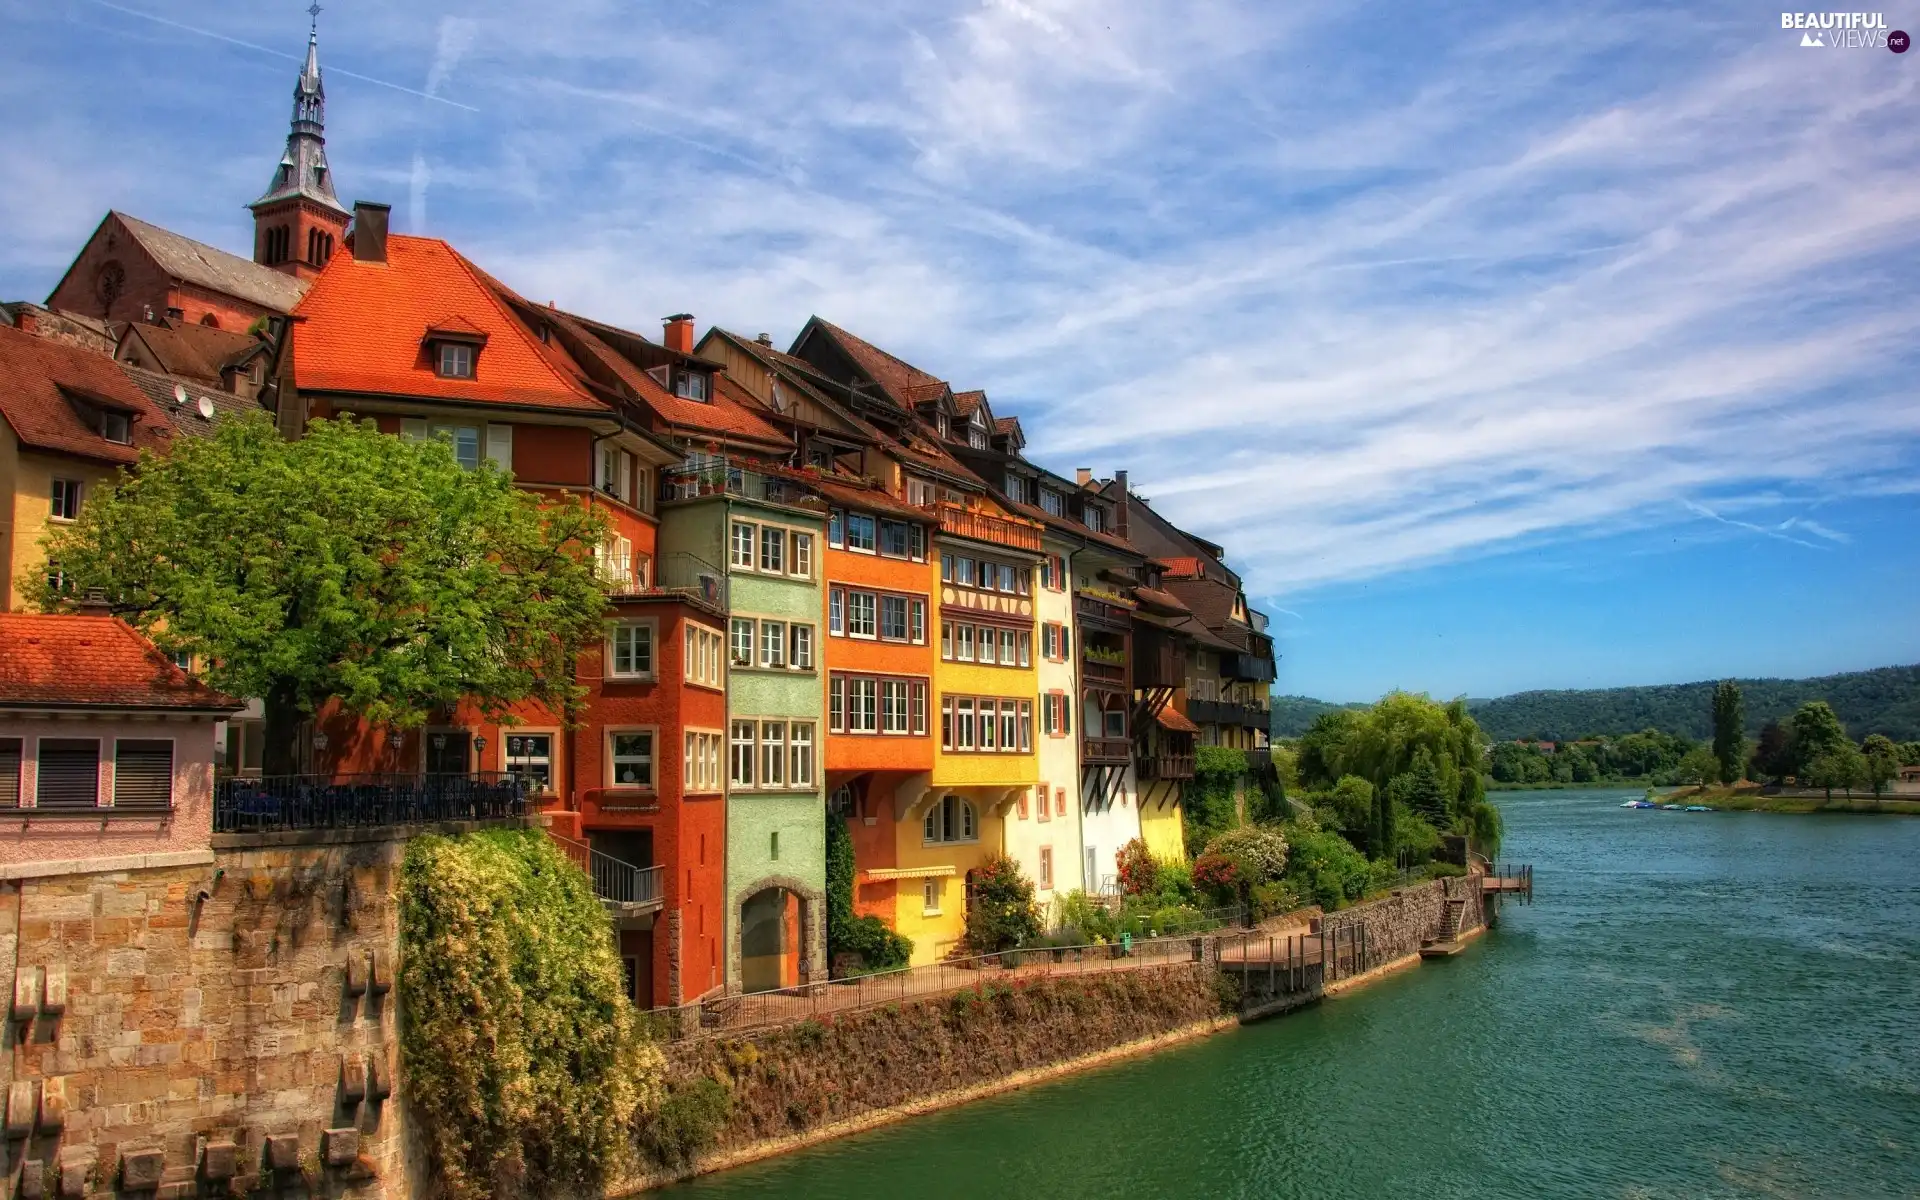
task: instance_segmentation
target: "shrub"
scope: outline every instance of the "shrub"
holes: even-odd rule
[[[1312,828],[1298,821],[1287,827],[1291,842],[1287,880],[1299,897],[1330,912],[1364,896],[1371,886],[1371,863],[1340,834]]]
[[[1190,864],[1182,860],[1171,860],[1158,862],[1154,893],[1162,900],[1168,903],[1190,904],[1200,898],[1200,893]]]
[[[1259,920],[1288,913],[1302,907],[1301,899],[1290,883],[1283,881],[1272,881],[1254,886],[1251,890],[1250,903],[1253,919]]]
[[[629,1159],[634,1118],[659,1104],[663,1059],[644,1035],[625,990],[608,917],[588,878],[538,830],[492,830],[450,838],[426,835],[410,841],[400,868],[401,1050],[410,1104],[434,1172],[455,1200],[597,1192]]]
[[[1226,854],[1208,853],[1195,860],[1192,869],[1192,881],[1196,887],[1208,893],[1210,897],[1225,903],[1236,894],[1242,878],[1237,860]]]
[[[1245,883],[1249,886],[1279,878],[1285,874],[1288,855],[1287,838],[1281,830],[1271,826],[1245,825],[1228,831],[1215,838],[1206,850],[1208,854],[1228,857],[1234,860]]]
[[[733,1099],[731,1091],[715,1079],[704,1076],[673,1089],[661,1103],[655,1115],[640,1130],[640,1144],[660,1163],[667,1166],[679,1166],[690,1162],[712,1147],[732,1115]]]
[[[1091,944],[1095,938],[1111,942],[1117,934],[1117,927],[1113,912],[1078,888],[1058,899],[1060,923],[1063,929],[1074,929],[1080,934],[1080,941],[1072,944]]]
[[[912,940],[890,929],[879,917],[869,915],[853,918],[841,927],[841,941],[835,948],[836,953],[853,953],[862,959],[865,973],[896,969],[908,965],[913,947]]]
[[[826,907],[829,962],[843,954],[858,955],[867,972],[906,966],[913,948],[910,940],[888,928],[879,918],[872,916],[855,917],[853,909],[855,854],[844,818],[829,812],[826,817]]]
[[[1036,937],[1040,931],[1040,921],[1032,883],[1026,879],[1017,862],[1004,856],[993,856],[972,873],[973,898],[967,912],[964,940],[976,953],[988,954],[1015,947]]]
[[[1422,863],[1432,859],[1442,846],[1441,834],[1423,814],[1403,806],[1396,812],[1394,857],[1397,862]]]
[[[1160,865],[1149,851],[1143,839],[1135,838],[1126,843],[1116,854],[1116,867],[1122,890],[1129,895],[1151,894],[1155,889]]]

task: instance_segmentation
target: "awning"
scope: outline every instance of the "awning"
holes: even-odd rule
[[[862,872],[868,881],[888,881],[904,879],[946,877],[954,876],[957,872],[953,865],[896,868],[870,868]]]
[[[1158,710],[1155,715],[1156,720],[1162,727],[1171,731],[1192,734],[1200,733],[1199,727],[1183,714],[1169,705]]]

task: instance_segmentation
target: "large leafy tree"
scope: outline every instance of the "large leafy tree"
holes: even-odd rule
[[[1842,723],[1827,702],[1816,700],[1803,703],[1793,715],[1791,722],[1791,741],[1797,773],[1804,774],[1815,760],[1837,756],[1845,758],[1844,752],[1855,749]]]
[[[1744,701],[1739,685],[1730,679],[1717,684],[1713,695],[1712,708],[1713,737],[1712,742],[1713,754],[1718,763],[1720,780],[1731,785],[1740,779],[1746,756]]]
[[[66,590],[38,581],[37,601],[47,609],[90,595],[146,632],[165,650],[193,652],[215,687],[265,703],[265,772],[289,773],[296,725],[330,701],[374,723],[414,727],[433,710],[466,698],[494,717],[522,700],[546,703],[573,720],[583,693],[572,677],[576,654],[598,631],[606,603],[591,566],[592,549],[605,535],[605,516],[566,497],[544,503],[489,466],[465,471],[444,445],[395,438],[353,419],[314,422],[305,437],[289,443],[264,415],[222,422],[212,438],[184,440],[166,457],[144,456],[137,470],[47,539],[47,555],[60,563]]]
[[[1865,739],[1861,748],[1864,756],[1865,780],[1876,796],[1881,795],[1898,775],[1900,764],[1899,749],[1891,739],[1882,734],[1872,734]]]

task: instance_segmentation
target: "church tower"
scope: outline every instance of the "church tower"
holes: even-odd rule
[[[324,149],[324,91],[317,51],[317,6],[308,9],[315,19],[304,65],[296,82],[292,120],[286,148],[266,193],[250,205],[256,224],[254,261],[302,279],[314,277],[343,240],[351,216],[336,197]]]

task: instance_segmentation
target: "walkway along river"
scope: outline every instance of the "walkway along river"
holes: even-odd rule
[[[1114,1066],[697,1180],[675,1191],[714,1197],[910,1194],[921,1200],[950,1196],[1627,1197],[1920,1197],[1920,906],[1920,822],[1891,817],[1648,812],[1617,808],[1625,792],[1505,793],[1508,855],[1537,867],[1538,904],[1505,908],[1500,927],[1463,953],[1291,1015]]]

